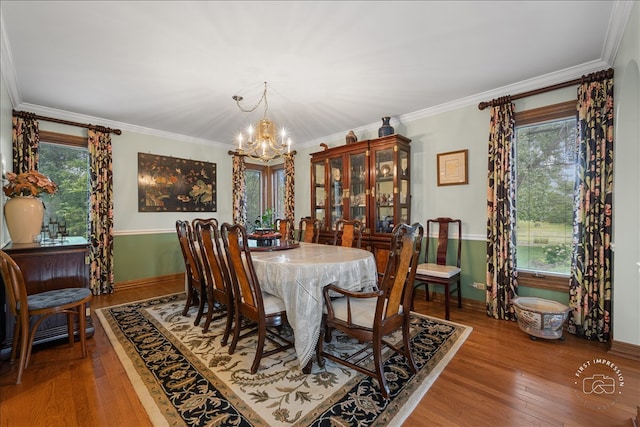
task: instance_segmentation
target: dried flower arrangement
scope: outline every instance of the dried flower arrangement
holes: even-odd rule
[[[7,172],[5,177],[8,182],[3,188],[4,194],[9,197],[26,196],[34,196],[36,197],[43,193],[54,194],[58,189],[57,185],[47,177],[39,172],[32,170],[27,172],[16,174],[12,172]]]

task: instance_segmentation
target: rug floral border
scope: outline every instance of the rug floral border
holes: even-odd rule
[[[161,414],[170,425],[202,425],[202,405],[211,405],[211,412],[206,424],[269,425],[246,401],[237,398],[232,390],[215,375],[216,366],[207,366],[184,344],[176,340],[145,310],[166,303],[184,303],[184,293],[98,310],[101,320],[106,322],[125,352]],[[408,416],[406,405],[408,401],[415,401],[414,393],[425,387],[424,383],[444,357],[451,357],[451,348],[458,348],[471,331],[469,327],[426,317],[415,313],[412,320],[412,349],[419,372],[410,378],[388,378],[391,394],[389,402],[380,398],[376,380],[351,370],[353,376],[340,390],[325,400],[312,411],[293,423],[282,423],[291,426],[328,425],[343,421],[340,414],[346,411],[353,417],[354,411],[364,411],[361,425],[386,426]],[[385,361],[385,366],[399,366],[393,372],[409,372],[403,356],[394,354]],[[144,361],[139,350],[145,347],[154,351],[147,351]],[[199,416],[194,416],[193,407],[200,407]],[[183,375],[186,368],[192,373]],[[164,368],[165,376],[159,373]]]

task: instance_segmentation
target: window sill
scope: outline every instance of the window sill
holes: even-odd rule
[[[568,292],[569,288],[569,283],[570,277],[567,275],[556,275],[544,273],[534,273],[527,271],[518,271],[518,285],[534,288],[543,289],[561,292]]]

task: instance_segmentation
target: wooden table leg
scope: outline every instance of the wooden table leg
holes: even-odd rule
[[[310,374],[312,370],[313,361],[311,359],[304,367],[302,370],[304,374]]]

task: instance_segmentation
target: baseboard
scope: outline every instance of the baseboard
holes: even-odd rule
[[[612,340],[609,348],[608,353],[618,356],[630,359],[636,361],[640,361],[640,346],[638,345]]]
[[[174,274],[166,275],[140,279],[120,282],[114,283],[114,292],[119,291],[134,289],[145,286],[163,284],[184,283],[185,278],[184,273],[176,273]]]

